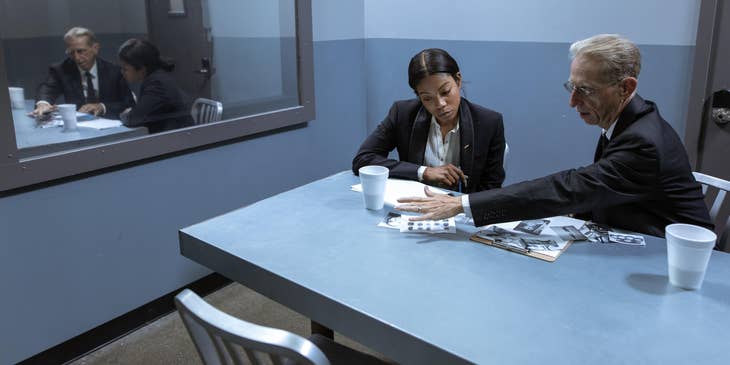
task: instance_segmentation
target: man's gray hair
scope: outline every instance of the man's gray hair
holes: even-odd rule
[[[72,39],[80,37],[87,37],[89,44],[93,44],[98,43],[95,34],[90,30],[86,28],[80,27],[74,27],[69,29],[64,36],[64,41],[67,43]]]
[[[617,34],[601,34],[586,39],[574,42],[570,47],[570,58],[574,59],[579,56],[584,56],[602,63],[603,67],[603,75],[609,79],[608,81],[618,81],[627,77],[631,77],[638,78],[641,67],[641,55],[637,46],[629,40]]]

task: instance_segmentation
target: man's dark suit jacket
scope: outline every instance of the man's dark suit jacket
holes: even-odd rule
[[[145,126],[153,133],[180,128],[192,125],[192,117],[190,113],[190,106],[183,93],[176,85],[174,81],[165,70],[156,70],[145,77],[140,86],[140,94],[135,105],[130,112],[122,117],[123,124],[130,127]]]
[[[66,103],[76,104],[78,108],[86,103],[82,85],[82,78],[77,65],[72,59],[68,58],[62,62],[51,65],[47,79],[39,87],[37,92],[36,101],[44,100],[54,105],[58,97],[63,95]],[[131,92],[118,66],[103,60],[97,57],[96,62],[97,66],[98,88],[99,101],[106,106],[106,117],[116,119],[123,110],[132,105],[133,99]]]
[[[660,115],[654,103],[642,99],[637,93],[621,113],[608,144],[597,157],[597,161],[589,166],[564,171],[538,179],[512,185],[499,190],[487,191],[469,195],[470,208],[477,226],[500,222],[546,217],[571,213],[586,213],[588,219],[614,227],[663,237],[665,226],[672,223],[686,223],[713,228],[700,186],[693,177],[686,152],[680,139],[672,128]]]
[[[431,115],[417,99],[394,102],[387,117],[363,143],[352,162],[352,170],[357,176],[359,167],[370,165],[380,165],[390,168],[389,177],[418,180],[418,168],[424,165],[424,157],[431,121]],[[459,108],[460,153],[459,166],[468,178],[468,183],[465,192],[473,192],[500,187],[505,177],[503,166],[505,144],[502,114],[472,103],[462,97]],[[400,160],[388,159],[388,154],[396,147]]]

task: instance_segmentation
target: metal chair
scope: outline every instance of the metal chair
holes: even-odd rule
[[[716,227],[719,228],[717,247],[726,251],[730,252],[730,243],[726,241],[730,238],[730,216],[718,219],[718,215],[723,204],[727,192],[730,191],[730,182],[725,180],[701,173],[697,172],[693,172],[695,179],[702,184],[702,190],[706,197],[710,187],[717,191],[717,193],[710,209],[710,214],[712,221],[716,223]]]
[[[288,331],[257,325],[231,316],[213,307],[192,291],[186,288],[175,297],[175,304],[203,362],[208,365],[231,364],[276,364],[334,365],[339,364],[388,364],[383,361],[320,336],[315,335],[307,339]]]
[[[192,105],[191,110],[191,115],[195,125],[221,121],[223,109],[222,103],[214,100],[203,98],[197,98]]]
[[[503,168],[505,171],[506,173],[508,161],[508,156],[510,151],[509,146],[505,140],[505,148],[503,158]]]

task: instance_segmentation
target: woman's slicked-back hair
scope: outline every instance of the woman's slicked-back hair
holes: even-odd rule
[[[425,78],[431,75],[439,73],[446,73],[450,75],[456,80],[459,67],[457,63],[445,50],[436,48],[429,48],[421,51],[411,58],[408,69],[408,82],[410,87],[415,91],[418,84]]]
[[[120,47],[118,53],[119,59],[138,70],[144,66],[148,74],[156,70],[161,68],[166,71],[173,71],[174,65],[168,60],[162,59],[156,46],[147,40],[133,38],[124,42]]]

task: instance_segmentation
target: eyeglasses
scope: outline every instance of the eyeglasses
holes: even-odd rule
[[[565,90],[572,94],[574,92],[581,97],[589,97],[598,91],[611,86],[615,85],[619,83],[624,80],[619,80],[607,85],[603,86],[599,88],[594,88],[583,86],[576,86],[573,82],[569,81],[565,82],[563,86]]]
[[[91,50],[90,48],[86,48],[74,49],[67,48],[69,49],[66,49],[65,53],[67,56],[71,56],[74,54],[83,55],[85,56],[89,54]]]

